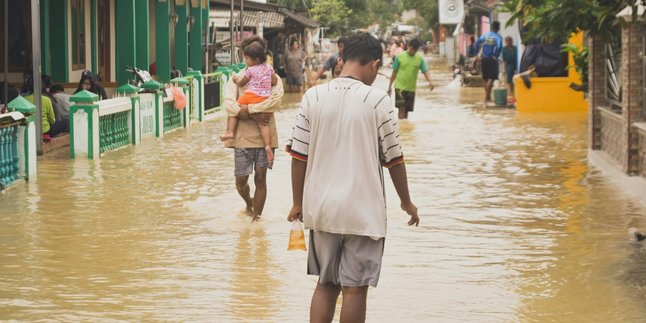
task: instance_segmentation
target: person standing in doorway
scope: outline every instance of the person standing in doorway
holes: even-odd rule
[[[422,55],[417,53],[422,43],[419,39],[413,37],[409,42],[406,50],[395,57],[392,68],[393,68],[388,88],[388,94],[391,94],[393,82],[395,86],[396,106],[398,109],[398,115],[399,119],[408,119],[408,113],[414,111],[414,104],[417,85],[417,77],[420,70],[423,73],[429,84],[431,90],[434,88],[427,65]]]
[[[500,21],[494,21],[491,26],[491,31],[486,33],[480,37],[477,43],[477,46],[480,50],[479,58],[481,59],[481,63],[482,77],[485,83],[484,85],[485,95],[485,104],[492,101],[491,95],[495,79],[498,80],[499,74],[499,64],[498,59],[501,53],[503,45],[502,42],[502,38],[499,33],[500,27]]]
[[[419,225],[418,212],[409,195],[405,165],[397,131],[397,121],[391,118],[392,107],[385,91],[371,86],[377,75],[383,56],[383,50],[379,41],[367,33],[360,33],[349,37],[342,55],[344,65],[339,77],[325,84],[311,88],[304,94],[292,136],[286,149],[292,157],[293,206],[288,214],[288,221],[303,221],[309,232],[308,274],[320,276],[311,301],[310,322],[332,322],[339,293],[343,295],[340,322],[365,322],[368,286],[376,287],[379,280],[386,230],[386,214],[383,167],[387,167],[404,211],[410,215],[409,225]]]
[[[508,95],[514,97],[514,88],[513,77],[516,73],[517,59],[517,47],[513,43],[513,39],[508,36],[505,39],[505,45],[502,51],[502,58],[504,63],[505,69],[505,79],[508,91]]]

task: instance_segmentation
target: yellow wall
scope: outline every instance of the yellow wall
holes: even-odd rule
[[[568,86],[572,83],[580,84],[580,75],[574,68],[570,68],[567,77],[551,77],[531,78],[531,89],[526,88],[521,78],[515,78],[514,80],[518,111],[535,112],[568,112],[587,111],[588,107],[583,92],[574,91]],[[583,33],[576,33],[570,39],[570,43],[580,46],[583,46]],[[569,64],[573,66],[573,60],[571,52],[569,55]]]

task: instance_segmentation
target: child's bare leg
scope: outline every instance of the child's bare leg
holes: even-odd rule
[[[223,141],[229,140],[234,138],[236,132],[238,121],[236,117],[229,117],[227,123],[227,129],[225,133],[225,134],[220,136],[220,140]]]
[[[258,124],[261,134],[263,140],[264,146],[269,164],[271,165],[272,164],[274,160],[274,156],[273,152],[271,148],[271,134],[270,130],[269,125],[263,125],[259,123]]]

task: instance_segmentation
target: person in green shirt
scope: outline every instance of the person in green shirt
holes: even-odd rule
[[[52,138],[60,133],[65,132],[69,132],[69,123],[62,120],[57,121],[54,112],[53,105],[51,99],[44,95],[41,96],[42,118],[42,135],[48,137]],[[28,81],[27,88],[29,94],[24,98],[32,103],[34,103],[34,90],[33,81]]]
[[[399,111],[398,115],[399,119],[407,119],[408,113],[413,111],[414,107],[415,94],[417,82],[417,76],[420,70],[421,70],[429,84],[431,91],[434,87],[430,75],[430,73],[422,55],[418,54],[418,50],[421,46],[421,41],[415,37],[409,41],[407,50],[397,55],[394,60],[393,65],[393,70],[388,88],[388,95],[392,92],[393,81],[395,86],[396,102],[395,104]]]
[[[513,43],[513,39],[508,36],[505,39],[505,45],[502,50],[502,57],[505,67],[506,79],[506,83],[508,90],[508,96],[514,96],[514,88],[513,77],[516,72],[517,60],[517,47]]]

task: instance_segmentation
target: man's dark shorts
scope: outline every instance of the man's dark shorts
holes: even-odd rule
[[[234,175],[237,177],[251,175],[254,171],[256,167],[271,169],[271,166],[268,161],[264,148],[235,148],[234,150],[235,158],[234,156],[235,166]]]
[[[298,76],[296,76],[290,75],[288,72],[286,80],[287,85],[298,86],[302,86],[304,83],[304,77],[302,74]]]
[[[493,57],[483,57],[481,62],[482,66],[481,68],[482,72],[482,76],[483,80],[498,80],[499,74],[499,64],[497,59]]]
[[[409,91],[397,89],[395,89],[396,99],[395,105],[398,109],[403,108],[401,107],[406,108],[406,111],[412,112],[414,108],[415,95],[415,91]]]

